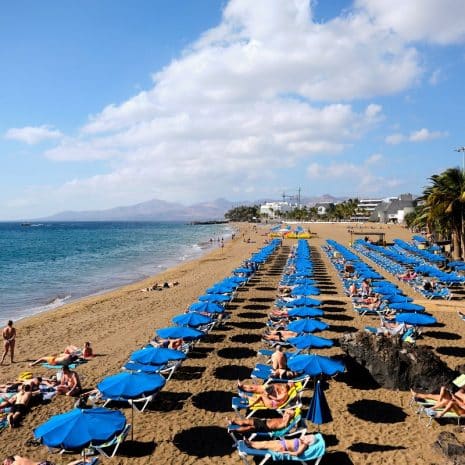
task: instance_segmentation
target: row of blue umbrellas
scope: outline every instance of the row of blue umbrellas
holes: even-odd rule
[[[75,451],[81,450],[91,445],[99,445],[121,433],[126,426],[126,418],[121,411],[97,407],[89,409],[76,408],[68,412],[54,416],[34,430],[34,435],[49,447]],[[211,322],[211,317],[196,312],[215,314],[222,313],[225,309],[218,303],[230,301],[230,297],[222,294],[227,289],[229,293],[237,286],[247,281],[247,276],[253,273],[250,268],[235,269],[235,274],[229,280],[214,288],[189,309],[189,313],[176,316],[173,320],[178,326],[159,329],[157,333],[160,337],[169,339],[173,338],[194,339],[201,338],[205,334],[194,328]],[[97,387],[104,398],[124,400],[130,400],[154,393],[161,389],[166,382],[164,377],[156,373],[147,373],[143,371],[125,371],[107,377],[98,383]],[[130,357],[131,363],[143,366],[156,368],[162,366],[171,361],[181,361],[187,356],[182,352],[166,348],[149,347],[133,352]],[[273,243],[268,246],[263,254],[256,255],[255,259],[259,261],[271,253],[277,247],[277,243]]]

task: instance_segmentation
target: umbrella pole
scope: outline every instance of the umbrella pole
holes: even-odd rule
[[[131,427],[131,441],[133,441],[134,425],[134,406],[132,402],[131,405],[131,422],[132,426]]]

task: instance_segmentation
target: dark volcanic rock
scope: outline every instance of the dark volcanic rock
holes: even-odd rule
[[[399,338],[380,336],[360,331],[359,332],[345,335],[339,339],[342,350],[358,363],[367,369],[379,385],[389,389],[407,390],[411,388],[422,391],[431,392],[437,392],[442,385],[447,385],[459,374],[442,362],[429,346],[414,346],[410,344],[402,344]]]
[[[453,433],[445,431],[441,431],[434,445],[434,448],[440,453],[444,455],[448,459],[448,463],[452,465],[465,465],[465,446],[463,443],[459,442],[457,438]]]

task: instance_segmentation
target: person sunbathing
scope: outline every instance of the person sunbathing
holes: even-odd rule
[[[400,274],[397,275],[398,279],[405,281],[409,281],[415,279],[417,276],[417,274],[411,270],[407,270],[407,272]]]
[[[244,441],[248,447],[260,450],[268,450],[276,452],[281,452],[296,456],[303,454],[308,447],[315,442],[315,438],[313,434],[308,434],[299,438],[289,439],[281,438],[281,439],[261,441],[248,441],[246,438]]]
[[[297,332],[286,330],[275,330],[277,331],[272,331],[266,334],[262,337],[266,340],[271,341],[275,341],[284,342],[286,339],[297,336],[298,334]]]
[[[1,403],[0,404],[0,409],[7,407],[11,407],[11,410],[7,417],[8,422],[11,427],[16,427],[28,411],[28,406],[32,396],[31,387],[28,385],[22,385],[19,392],[17,394]]]
[[[439,394],[424,393],[419,393],[410,388],[411,393],[414,398],[424,400],[433,400],[436,402],[432,407],[433,409],[442,408],[446,407],[449,402],[455,399],[462,403],[465,403],[465,386],[461,387],[454,394],[451,389],[450,389],[445,386],[441,386]]]
[[[380,294],[377,294],[373,297],[369,297],[360,301],[355,302],[355,307],[359,307],[360,309],[360,303],[362,303],[364,309],[365,308],[366,308],[370,310],[378,310],[381,306],[382,302],[380,296]]]
[[[165,339],[157,337],[156,337],[150,341],[150,344],[155,347],[170,348],[176,350],[181,350],[184,343],[184,341],[182,338],[170,339]]]
[[[82,349],[76,346],[72,345],[70,345],[65,348],[63,353],[66,354],[74,355],[80,358],[87,359],[94,357],[92,347],[90,342],[85,342],[84,346]]]
[[[431,410],[436,412],[435,417],[440,418],[444,416],[447,413],[451,411],[460,416],[465,416],[465,402],[461,399],[452,395],[452,399],[448,401],[445,405],[433,406]]]
[[[22,385],[29,385],[33,394],[39,393],[41,389],[45,389],[56,386],[56,383],[41,377],[33,377],[32,379],[26,380],[4,384],[5,385],[0,385],[0,393],[7,393],[18,392]]]
[[[53,463],[47,460],[43,460],[39,462],[31,460],[31,459],[17,455],[12,456],[8,456],[3,460],[3,465],[54,465]],[[76,465],[84,463],[96,463],[95,458],[91,458],[85,460],[81,459],[75,460],[68,463],[67,465]]]
[[[288,315],[288,310],[286,309],[281,309],[277,307],[276,307],[271,310],[270,315],[271,317],[282,318],[286,318],[290,315]]]
[[[249,432],[267,432],[276,431],[287,427],[295,417],[295,410],[288,410],[284,412],[283,417],[267,419],[255,418],[242,418],[238,417],[233,419],[228,419],[228,426],[233,425],[239,426],[233,430],[240,433]]]
[[[355,282],[352,282],[348,289],[349,297],[354,297],[358,296],[358,290],[356,285]]]
[[[62,353],[54,356],[50,356],[42,357],[33,362],[28,365],[33,366],[37,365],[41,363],[46,363],[50,365],[68,365],[77,360],[78,358],[76,355],[64,353]]]
[[[63,394],[69,396],[79,396],[82,389],[79,376],[75,371],[70,370],[68,366],[63,366],[62,371],[62,375],[59,386],[57,384],[57,394]]]
[[[277,408],[287,401],[289,397],[290,388],[291,386],[287,384],[284,384],[285,387],[277,388],[273,385],[265,387],[264,391],[260,393],[255,393],[250,399],[249,403],[249,407],[253,407],[262,404],[264,407],[273,409]]]
[[[280,396],[289,392],[290,385],[286,383],[282,383],[260,384],[246,384],[243,382],[238,381],[237,385],[239,390],[245,393],[264,394],[268,396],[272,396],[276,397]]]

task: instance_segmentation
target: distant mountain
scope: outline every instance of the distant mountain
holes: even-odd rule
[[[204,202],[198,203],[188,206],[178,203],[155,199],[129,206],[124,206],[103,210],[73,211],[64,211],[45,218],[28,219],[28,221],[193,221],[224,220],[224,215],[229,209],[241,205],[259,205],[271,199],[262,199],[254,201],[236,201],[234,202],[221,198],[209,202]],[[319,197],[314,197],[302,198],[302,205],[313,205],[319,202],[339,202],[346,199],[335,197],[327,194]]]
[[[45,218],[36,219],[33,221],[186,221],[219,220],[224,219],[224,213],[237,204],[224,199],[219,199],[209,202],[198,203],[190,206],[185,206],[179,203],[169,202],[157,199],[152,200],[129,206],[116,207],[111,209],[104,210],[74,211],[64,211]]]

